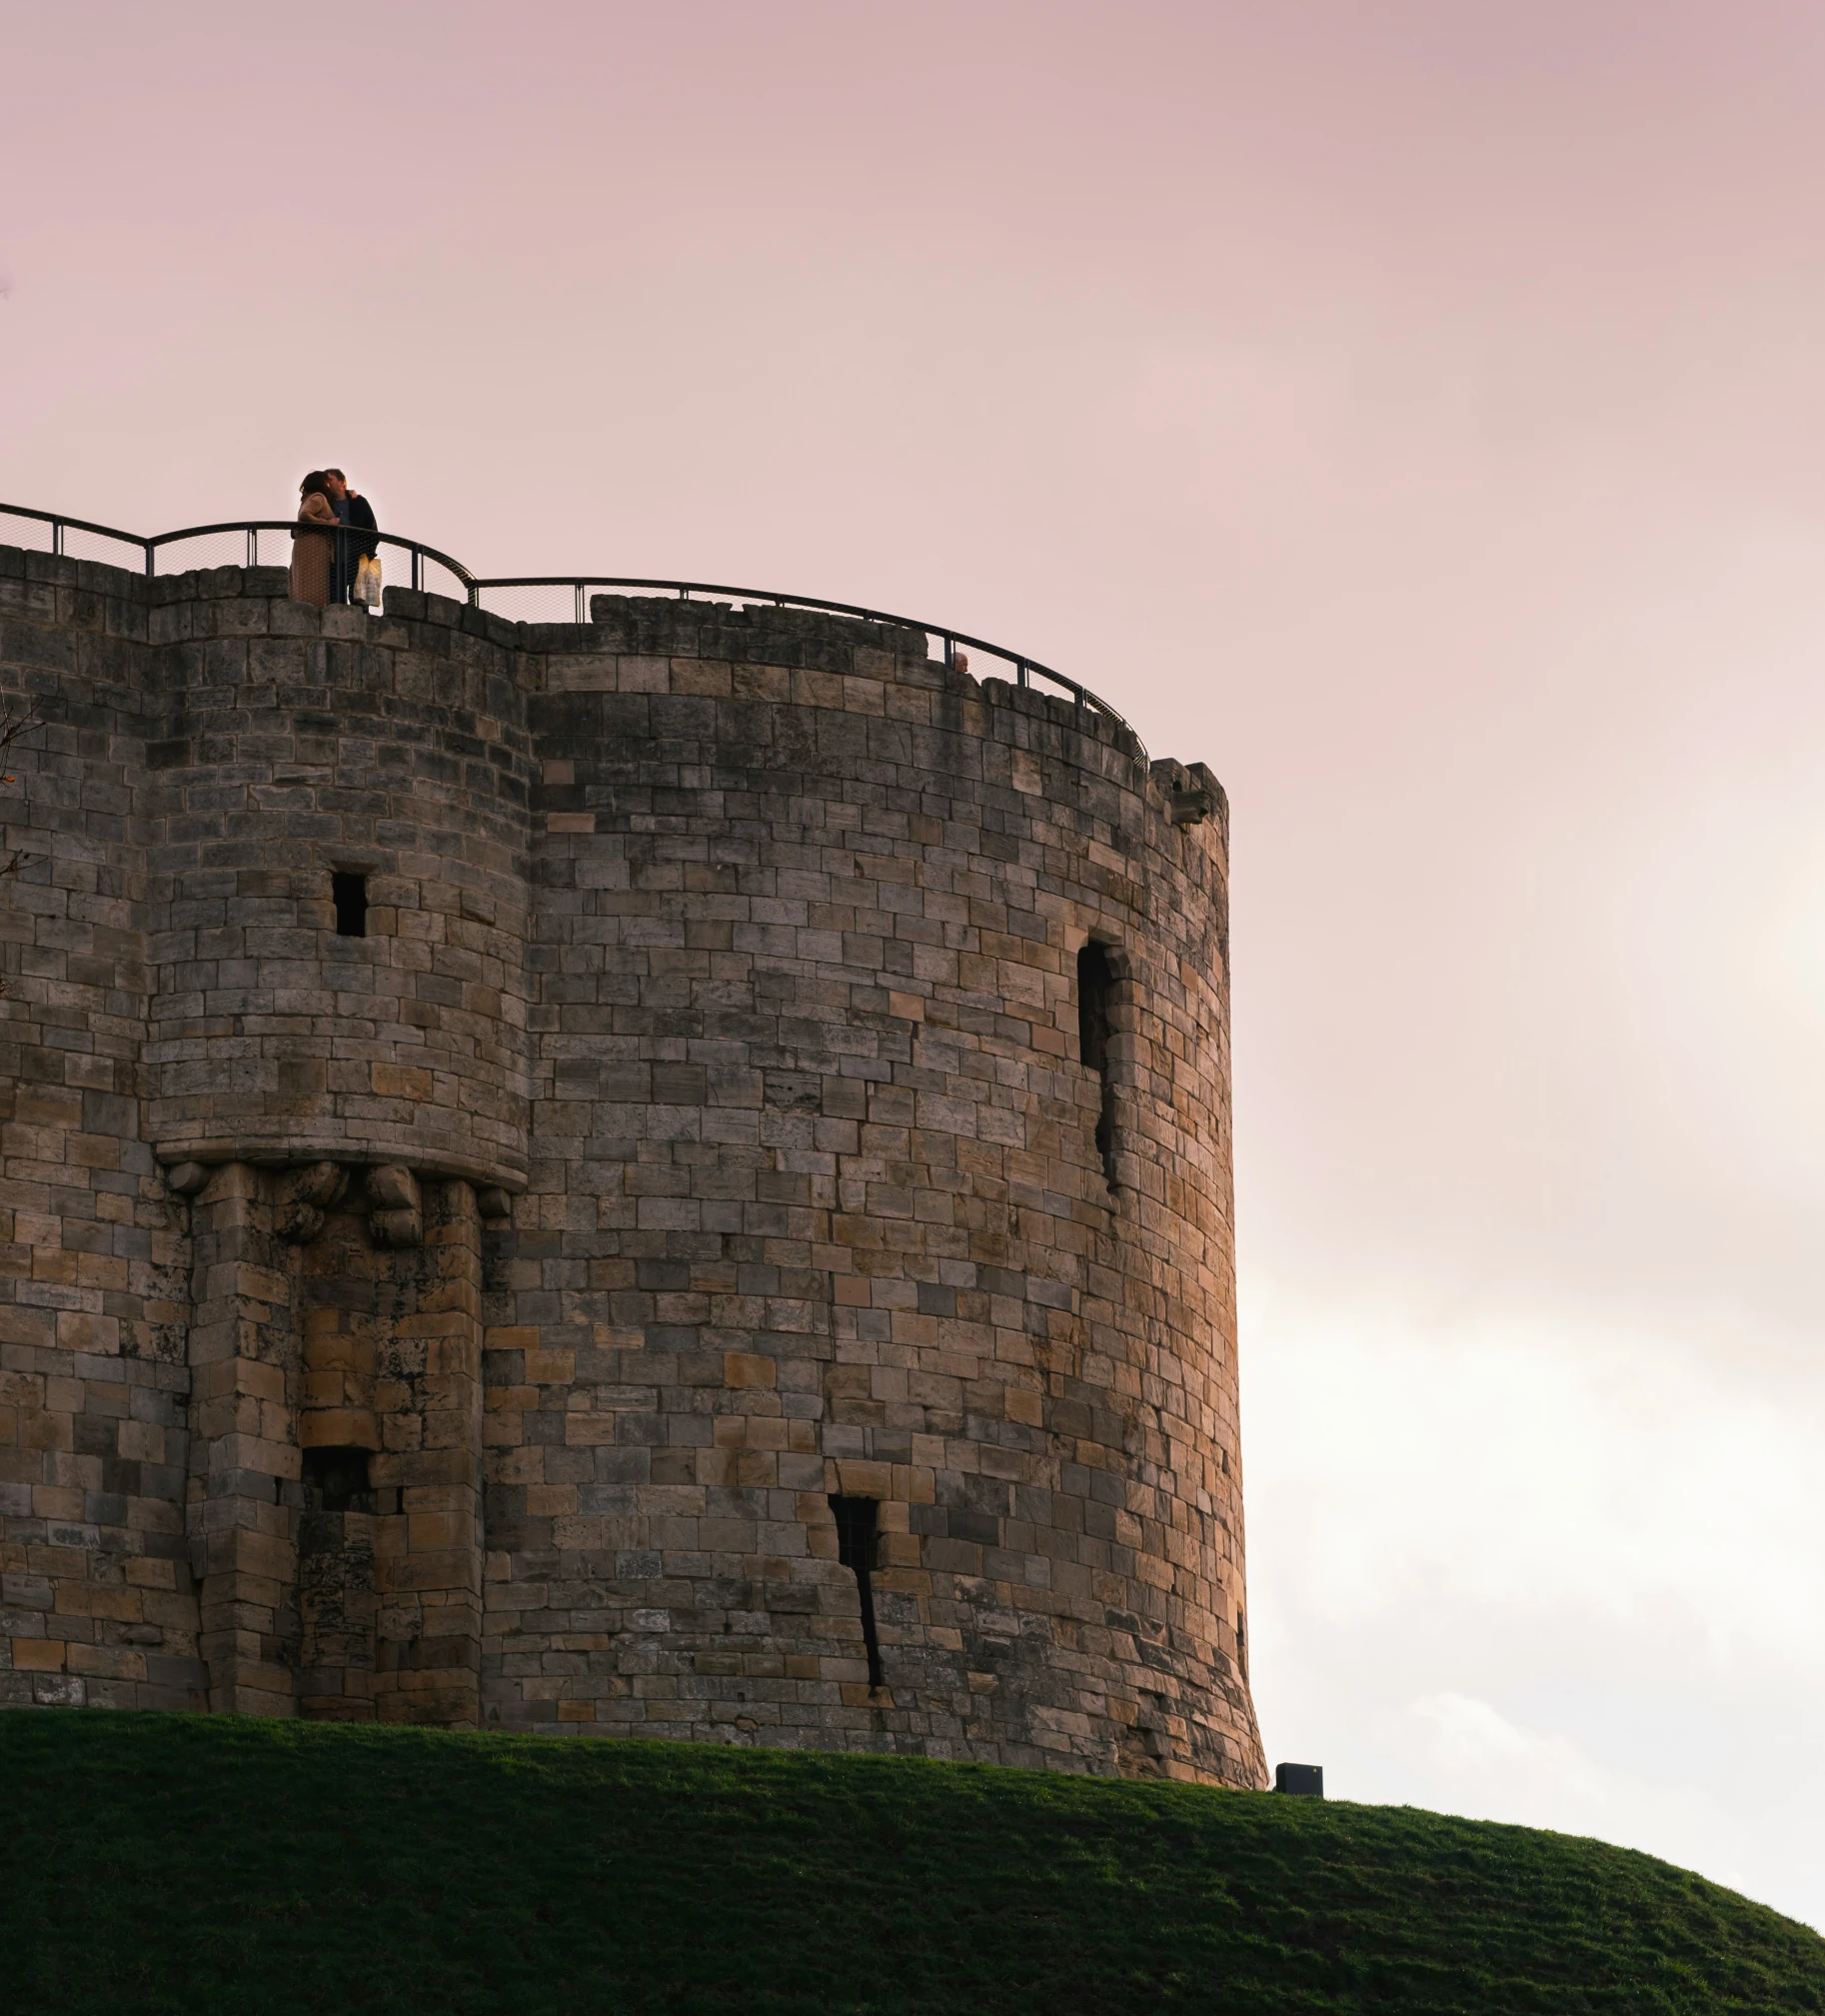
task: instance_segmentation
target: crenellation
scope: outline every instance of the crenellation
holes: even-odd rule
[[[0,1704],[161,1706],[916,1753],[1258,1785],[1264,1779],[1245,1676],[1228,1089],[1227,801],[1205,767],[1158,761],[1095,709],[945,665],[919,630],[792,608],[598,595],[588,625],[519,625],[432,595],[390,589],[384,616],[291,604],[273,568],[154,578],[0,549],[0,688],[42,714],[0,802],[6,843],[35,855],[0,909]],[[1079,952],[1094,939],[1112,977],[1099,1062],[1080,1053]],[[867,1603],[831,1500],[871,1502]]]

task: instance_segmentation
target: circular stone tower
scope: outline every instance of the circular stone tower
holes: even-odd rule
[[[196,1706],[911,1753],[1259,1786],[1265,1777],[1247,1684],[1231,1195],[1225,800],[1203,767],[1153,763],[1111,718],[930,660],[924,632],[787,609],[598,597],[589,626],[519,626],[433,597],[392,590],[384,618],[288,603],[282,575],[245,569],[153,582],[57,559],[0,555],[7,692],[34,698],[48,738],[6,803],[8,843],[34,852],[4,935],[6,1038],[33,1051],[34,1167],[55,1160],[51,1123],[110,1134],[115,1159],[64,1143],[106,1208],[45,1184],[67,1250],[92,1252],[97,1219],[136,1228],[105,1324],[73,1324],[0,1278],[9,1394],[48,1419],[1,1452],[0,1548],[40,1546],[70,1586],[159,1590],[88,1607],[88,1637],[0,1668],[0,1699]],[[111,879],[109,972],[84,996],[67,898]]]

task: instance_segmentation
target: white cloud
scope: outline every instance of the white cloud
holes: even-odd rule
[[[1825,1430],[1825,1377],[1809,1369],[1782,1374],[1746,1339],[1734,1350],[1727,1336],[1702,1355],[1683,1339],[1464,1313],[1413,1314],[1388,1303],[1318,1308],[1271,1290],[1245,1294],[1243,1355],[1250,1513],[1261,1540],[1274,1547],[1276,1522],[1303,1534],[1298,1569],[1303,1598],[1339,1623],[1420,1595],[1497,1602],[1534,1615],[1580,1607],[1598,1618],[1677,1616],[1726,1667],[1747,1653],[1812,1669],[1825,1657],[1825,1475],[1816,1458]]]
[[[1670,1788],[1607,1769],[1565,1734],[1533,1730],[1510,1720],[1489,1702],[1444,1690],[1412,1701],[1409,1712],[1423,1728],[1424,1742],[1418,1757],[1440,1783],[1440,1809],[1473,1817],[1493,1818],[1629,1843],[1640,1833],[1643,1810],[1690,1831],[1688,1823],[1703,1801],[1682,1788]],[[1665,1826],[1646,1830],[1663,1835]]]
[[[1592,1322],[1417,1309],[1390,1295],[1327,1302],[1258,1283],[1243,1301],[1244,1422],[1255,1689],[1270,1755],[1325,1763],[1331,1795],[1393,1801],[1595,1836],[1652,1851],[1825,1924],[1825,1866],[1809,1811],[1825,1795],[1815,1685],[1825,1648],[1825,1476],[1816,1458],[1825,1422],[1825,1375],[1746,1338],[1671,1337]]]

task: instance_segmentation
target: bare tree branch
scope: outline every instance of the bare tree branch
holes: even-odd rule
[[[0,714],[0,753],[4,752],[26,732],[44,725],[37,719],[37,700],[27,703],[21,712],[15,714],[10,707]],[[16,781],[12,776],[0,777],[0,783],[11,783]]]
[[[33,699],[17,714],[9,707],[0,714],[0,756],[30,730],[43,726],[37,717],[37,702]],[[15,850],[0,858],[0,881],[16,875],[25,867],[42,857],[22,850]],[[0,998],[7,993],[6,977],[0,974]],[[13,784],[17,779],[9,775],[0,777],[0,784]]]

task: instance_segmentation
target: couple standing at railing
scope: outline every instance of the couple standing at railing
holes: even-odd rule
[[[381,601],[381,575],[377,540],[359,535],[377,531],[377,520],[367,500],[350,488],[341,469],[311,471],[301,482],[300,529],[294,533],[290,575],[290,598],[319,607],[352,601],[376,608]],[[338,527],[355,528],[355,532],[337,531]]]

